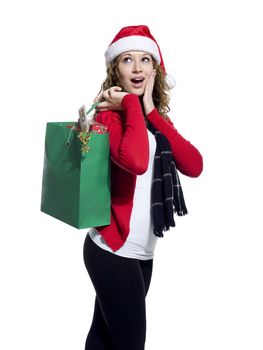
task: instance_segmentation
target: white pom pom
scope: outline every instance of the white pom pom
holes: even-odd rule
[[[172,75],[168,74],[167,73],[165,79],[167,84],[169,88],[169,89],[173,89],[176,85],[176,82]]]

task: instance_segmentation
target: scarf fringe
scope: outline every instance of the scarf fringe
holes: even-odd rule
[[[164,237],[163,232],[163,231],[168,232],[166,231],[170,231],[170,227],[175,227],[175,222],[173,225],[167,226],[163,226],[163,227],[158,229],[154,229],[153,232],[155,235],[156,236],[162,238],[160,237]]]
[[[153,232],[155,236],[159,237],[160,238],[164,237],[163,233],[160,231],[154,230]]]
[[[174,209],[175,214],[178,216],[183,216],[188,214],[188,212],[186,208],[180,210]]]

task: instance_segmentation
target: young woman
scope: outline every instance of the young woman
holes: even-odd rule
[[[146,25],[123,27],[113,40],[105,53],[107,69],[107,77],[96,100],[101,102],[97,108],[96,121],[108,127],[110,140],[111,174],[111,225],[93,228],[87,234],[83,247],[84,262],[96,292],[95,306],[92,324],[86,340],[85,350],[144,350],[146,335],[146,313],[145,300],[151,280],[154,252],[157,240],[170,227],[175,226],[173,214],[183,215],[187,213],[177,171],[191,177],[198,177],[202,171],[202,157],[197,149],[177,131],[167,114],[169,110],[169,89],[174,86],[174,82],[166,73],[159,47]]]

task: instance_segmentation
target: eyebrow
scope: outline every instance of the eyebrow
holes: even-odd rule
[[[128,53],[124,53],[120,56],[121,58],[127,56],[131,56],[133,55]],[[150,56],[151,58],[151,54],[147,53],[143,53],[142,56],[142,57],[145,56]]]

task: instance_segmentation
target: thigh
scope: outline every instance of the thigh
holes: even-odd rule
[[[115,349],[143,349],[145,340],[146,326],[145,291],[145,285],[142,270],[139,261],[136,259],[124,258],[102,249],[99,247],[89,238],[84,247],[84,261],[97,294],[98,302],[105,321],[114,341]]]
[[[147,295],[150,285],[152,275],[153,263],[153,259],[149,260],[140,260],[140,265],[144,281],[145,289],[145,296]]]

